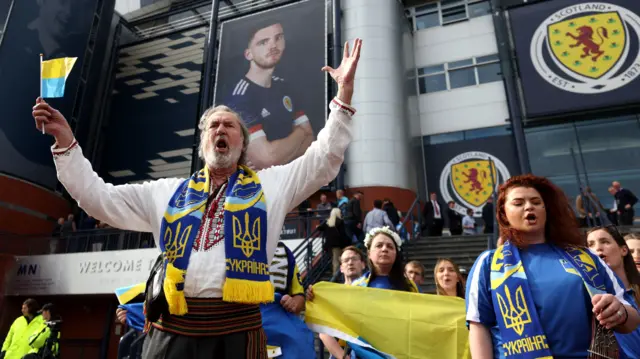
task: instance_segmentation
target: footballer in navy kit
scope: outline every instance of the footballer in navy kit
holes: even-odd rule
[[[275,68],[281,58],[285,48],[284,30],[281,24],[275,23],[256,29],[249,40],[248,47],[244,52],[244,57],[250,64],[247,73],[230,89],[231,93],[226,95],[224,103],[239,113],[250,132],[250,141],[247,151],[247,159],[251,166],[257,170],[272,166],[285,164],[302,155],[313,141],[314,135],[309,119],[301,109],[296,107],[292,92],[283,79],[274,75]]]

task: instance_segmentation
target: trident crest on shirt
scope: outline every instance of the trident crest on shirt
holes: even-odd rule
[[[524,295],[522,286],[518,286],[515,292],[515,307],[512,300],[509,287],[505,285],[504,287],[505,291],[506,301],[501,295],[497,293],[497,298],[500,310],[505,323],[506,328],[512,328],[520,337],[524,331],[525,324],[531,323],[531,318]]]
[[[239,218],[233,215],[233,248],[240,248],[245,256],[249,258],[253,255],[254,251],[260,251],[260,240],[261,236],[260,229],[260,218],[256,218],[250,225],[250,220],[249,213],[245,213],[244,220],[244,227]]]

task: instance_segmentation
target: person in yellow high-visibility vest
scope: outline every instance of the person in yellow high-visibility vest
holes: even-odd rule
[[[30,349],[28,354],[21,359],[50,359],[59,357],[59,343],[60,333],[59,326],[60,321],[54,306],[52,303],[47,303],[42,308],[40,312],[42,315],[43,321],[39,328],[36,329],[29,338]]]
[[[43,323],[43,317],[38,313],[39,305],[35,299],[27,299],[22,306],[22,316],[18,318],[13,322],[2,347],[0,357],[6,359],[22,359],[31,349],[29,342],[30,337]]]

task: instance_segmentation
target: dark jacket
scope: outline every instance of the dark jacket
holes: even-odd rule
[[[324,249],[339,248],[344,248],[350,244],[345,228],[343,220],[337,218],[336,222],[334,227],[330,227],[324,222],[317,228],[324,233],[325,239]]]
[[[400,222],[400,216],[398,215],[398,211],[393,204],[393,203],[390,202],[383,206],[383,209],[387,214],[392,223],[393,223],[394,227],[397,226]]]
[[[629,204],[632,208],[638,201],[638,199],[630,190],[622,188],[622,189],[615,194],[615,198],[617,202],[619,211],[623,211],[625,210],[625,206]]]
[[[431,201],[429,199],[429,202],[428,200],[423,208],[423,216],[427,223],[432,223],[434,219],[435,215],[435,210],[433,205]],[[441,212],[445,211],[449,207],[443,206],[443,204],[439,201],[437,201],[441,218],[443,218],[447,215]]]
[[[357,223],[361,223],[363,218],[363,214],[360,205],[360,201],[355,197],[351,199],[350,200],[347,205],[347,211],[346,215],[345,220],[352,220],[356,222]]]
[[[449,221],[449,227],[450,231],[460,233],[462,232],[462,215],[453,209],[449,208],[447,208],[447,214]]]
[[[494,212],[494,208],[493,203],[486,203],[482,210],[482,218],[484,222],[485,227],[489,229],[493,229],[494,225],[494,219],[493,221]]]

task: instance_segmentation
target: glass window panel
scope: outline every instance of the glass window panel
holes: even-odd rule
[[[499,63],[490,63],[492,64],[478,65],[477,67],[478,75],[478,79],[480,84],[499,81],[502,81],[501,68]]]
[[[482,1],[480,2],[470,3],[468,6],[469,18],[471,18],[483,16],[491,14],[491,6],[489,1]]]
[[[416,16],[415,20],[416,22],[416,30],[419,30],[434,27],[440,26],[440,21],[438,13],[436,12],[437,13],[433,13]]]
[[[442,9],[453,7],[460,6],[464,7],[465,0],[442,0],[441,3]]]
[[[580,161],[575,133],[571,124],[562,124],[564,125],[546,126],[543,128],[527,129],[525,132],[526,140],[532,172],[539,176],[547,177],[557,185],[561,187],[570,198],[571,205],[575,207],[575,198],[579,191],[579,184],[577,179],[576,166]],[[581,181],[586,180],[582,176]]]
[[[473,59],[467,59],[469,60],[464,60],[452,62],[449,63],[448,66],[449,69],[453,69],[457,68],[470,66],[473,65]]]
[[[199,13],[206,13],[212,10],[212,5],[208,4],[208,5],[201,6],[195,9]],[[222,4],[223,3],[219,4],[222,5]]]
[[[458,7],[454,7],[447,9],[442,9],[442,20],[443,24],[445,24],[462,20],[467,19],[467,15],[465,6],[460,6]]]
[[[435,135],[429,136],[425,136],[425,145],[432,145],[446,143],[455,142],[464,140],[464,134],[461,130],[460,132],[455,132]]]
[[[614,198],[606,191],[613,181],[619,181],[626,188],[630,190],[640,197],[640,169],[638,165],[640,161],[640,124],[637,119],[617,120],[611,119],[607,121],[592,121],[576,123],[584,164],[592,190],[601,199],[602,205],[610,209]]]
[[[476,61],[478,64],[483,63],[490,62],[499,61],[499,57],[498,54],[492,54],[494,55],[481,56],[476,58]]]
[[[202,17],[198,17],[196,16],[197,14],[192,11],[186,11],[173,15],[169,16],[169,23],[173,23],[177,22],[184,23],[188,21],[187,19],[191,20],[196,19],[202,19]],[[185,21],[180,21],[180,20],[184,20]]]
[[[476,84],[474,69],[472,68],[465,69],[449,71],[449,76],[451,90],[452,89],[468,86],[471,86]]]
[[[511,134],[510,128],[507,126],[501,126],[497,127],[491,127],[465,131],[464,136],[466,140],[498,136],[502,136]],[[515,147],[513,150],[515,151]]]
[[[425,75],[437,73],[446,71],[444,70],[444,66],[445,65],[442,64],[438,65],[434,65],[426,67],[420,68],[418,70],[418,75]]]
[[[447,90],[445,74],[440,74],[434,75],[419,78],[419,90],[421,94],[443,91]]]
[[[436,2],[433,3],[421,6],[415,8],[415,11],[416,13],[427,12],[437,11],[438,7],[438,3]]]

